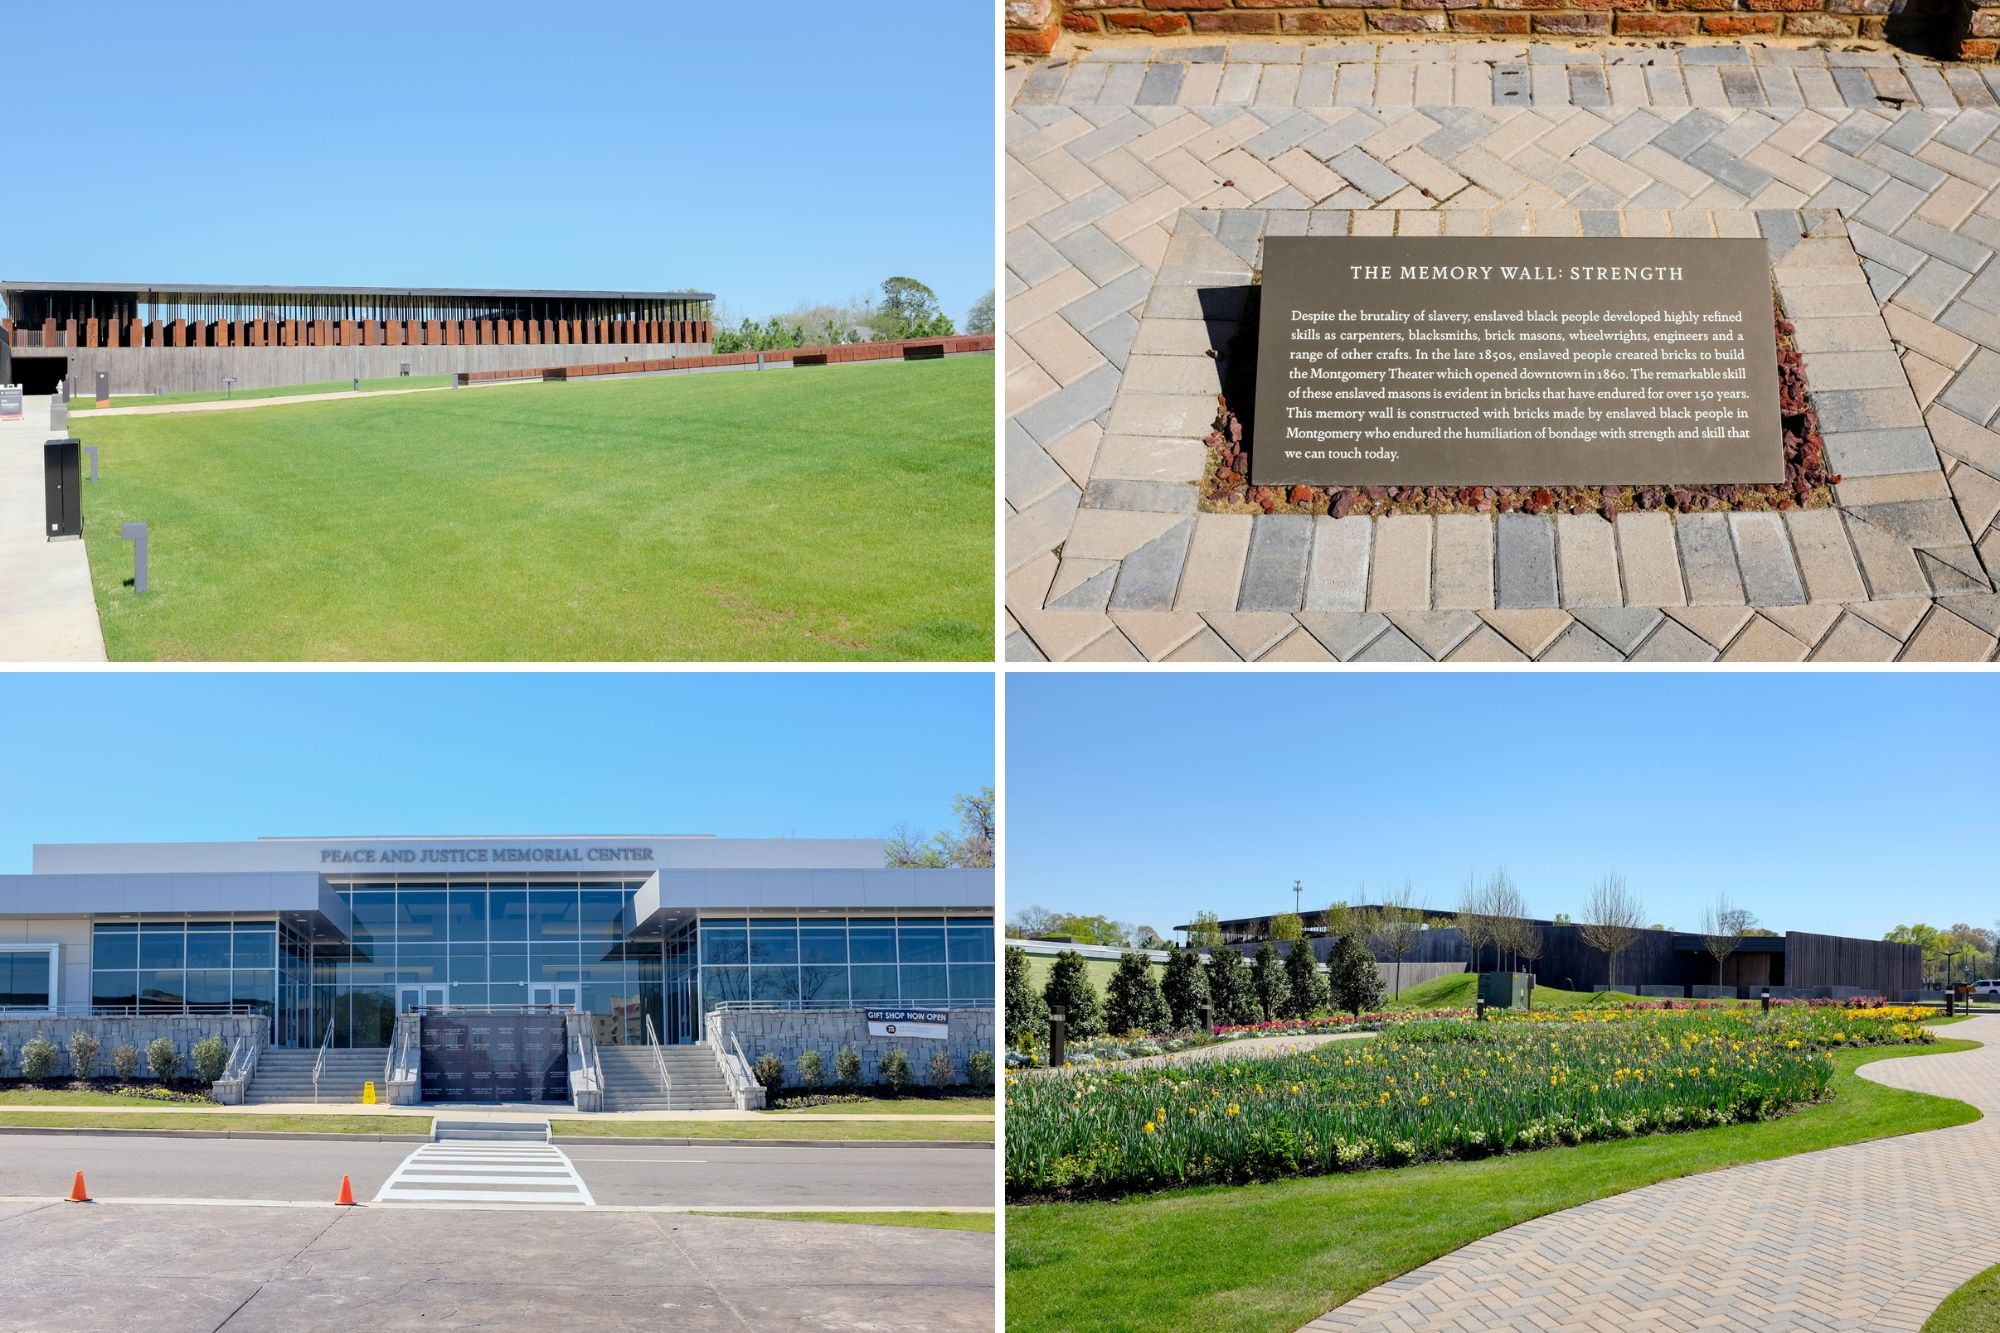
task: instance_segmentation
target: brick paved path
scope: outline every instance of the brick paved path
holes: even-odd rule
[[[1976,1051],[1884,1061],[1862,1067],[1862,1078],[1955,1098],[1980,1106],[1988,1118],[1967,1125],[1813,1153],[1669,1181],[1543,1217],[1485,1238],[1358,1297],[1305,1326],[1314,1333],[1413,1333],[1417,1330],[1603,1330],[1607,1333],[1666,1333],[1681,1330],[1754,1330],[1760,1333],[1917,1330],[1944,1297],[1974,1274],[2000,1261],[2000,1201],[1990,1184],[2000,1151],[2000,1018],[1982,1016],[1943,1031],[1990,1043]]]
[[[1010,660],[1990,660],[2000,633],[2000,431],[2000,197],[2000,75],[1883,52],[1729,46],[1573,49],[1475,43],[1117,47],[1010,73],[1008,130],[1008,655]],[[1836,510],[1746,514],[1348,519],[1197,513],[1202,447],[1234,322],[1227,291],[1253,282],[1265,234],[1742,235],[1769,239],[1781,298],[1796,323],[1839,486]]]

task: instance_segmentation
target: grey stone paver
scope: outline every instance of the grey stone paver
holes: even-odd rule
[[[1951,1032],[1988,1043],[1973,1051],[1871,1062],[1860,1071],[1870,1081],[1970,1102],[1987,1117],[1968,1125],[1857,1144],[1668,1181],[1553,1214],[1495,1233],[1374,1289],[1305,1325],[1316,1333],[1470,1333],[1487,1329],[1782,1328],[1805,1330],[1916,1330],[1949,1292],[2000,1258],[2000,1202],[1970,1176],[1986,1165],[2000,1165],[2000,1018],[1978,1016]],[[1966,1242],[1939,1246],[1908,1220],[1940,1211],[1963,1220]]]
[[[1018,79],[1008,120],[1008,568],[1060,550],[1039,592],[1059,600],[1025,607],[1010,590],[1010,645],[1049,658],[1111,650],[1105,613],[1287,613],[1334,657],[1499,652],[1473,630],[1448,645],[1399,625],[1350,645],[1314,632],[1305,617],[1432,614],[1561,606],[1571,612],[1745,607],[1737,639],[1712,643],[1728,616],[1653,622],[1638,638],[1566,623],[1536,653],[1489,624],[1506,646],[1539,657],[1793,654],[1795,641],[1821,660],[1879,660],[1881,635],[1903,653],[1992,655],[1989,629],[1955,612],[1905,625],[1890,603],[1991,596],[2000,545],[2000,258],[2000,148],[1993,79],[1875,48],[1681,47],[1623,44],[1223,41],[1204,46],[1127,41]],[[1105,511],[1189,513],[1218,379],[1212,348],[1226,354],[1266,235],[1763,235],[1810,374],[1841,509],[1761,515],[1647,513],[1484,519],[1488,528],[1426,518],[1314,520],[1303,543],[1281,522],[1252,544],[1263,519],[1195,514],[1186,534],[1106,527]],[[1123,636],[1148,659],[1200,651],[1193,631],[1169,644]],[[1272,641],[1281,661],[1312,656],[1287,633]]]

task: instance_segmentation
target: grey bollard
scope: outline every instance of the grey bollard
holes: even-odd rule
[[[121,538],[135,542],[134,552],[135,568],[134,588],[136,593],[145,593],[148,589],[147,561],[148,551],[148,524],[144,522],[127,522],[121,526]]]
[[[1061,1068],[1066,1062],[1065,1046],[1066,1026],[1066,1009],[1059,1007],[1055,1007],[1050,1010],[1049,1029],[1050,1036],[1049,1055],[1049,1068]]]
[[[1200,1006],[1200,1011],[1204,1030],[1212,1032],[1214,1025],[1212,1004],[1205,1003]]]
[[[359,377],[357,376],[352,379],[353,391],[355,392],[359,392]]]
[[[765,358],[764,353],[760,351],[757,355],[757,368],[760,372],[765,367]]]
[[[90,479],[93,483],[98,481],[98,446],[85,444],[81,446],[82,450],[90,456]]]
[[[1763,1013],[1768,1013],[1771,1006],[1771,1001],[1770,988],[1764,987],[1761,993],[1761,1005]]]
[[[1486,1016],[1487,1002],[1482,996],[1476,999],[1476,1020],[1482,1022],[1486,1021]]]

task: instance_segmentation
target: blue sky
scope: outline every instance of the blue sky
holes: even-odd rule
[[[1996,790],[1993,741],[2000,733],[2000,680],[1991,673],[1347,674],[1013,674],[1007,684],[1006,903],[1112,916],[1167,932],[1203,908],[1228,916],[1289,910],[1296,878],[1309,908],[1411,879],[1433,907],[1451,909],[1468,874],[1505,866],[1538,916],[1578,910],[1589,883],[1610,869],[1624,873],[1654,921],[1689,930],[1719,890],[1758,913],[1767,927],[1873,937],[1910,920],[1992,926],[2000,909],[2000,791]]]
[[[33,280],[714,291],[735,311],[761,317],[805,301],[838,302],[901,274],[929,283],[954,321],[993,283],[993,13],[989,5],[890,0],[864,7],[803,1],[760,4],[250,4],[73,3],[9,6],[7,103],[13,179],[0,277]]]
[[[0,873],[27,873],[34,842],[239,840],[265,835],[708,833],[724,836],[875,837],[903,820],[928,831],[954,826],[951,796],[994,781],[993,682],[987,673],[253,673],[0,674]]]

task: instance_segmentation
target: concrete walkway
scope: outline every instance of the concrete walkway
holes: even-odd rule
[[[1368,1292],[1305,1326],[1316,1333],[1559,1329],[1635,1333],[1699,1330],[1914,1332],[1953,1289],[2000,1259],[2000,1202],[1990,1185],[2000,1151],[2000,1020],[1982,1016],[1940,1031],[1945,1036],[1986,1041],[1978,1051],[1883,1061],[1862,1067],[1862,1078],[1961,1100],[1982,1108],[1988,1118],[1962,1126],[1839,1148],[1665,1182],[1544,1217],[1495,1234]]]
[[[42,445],[48,438],[61,438],[49,430],[49,397],[37,395],[25,398],[23,420],[0,422],[0,662],[106,661],[106,653],[93,595],[85,544],[82,540],[47,541],[43,534],[45,507]]]

